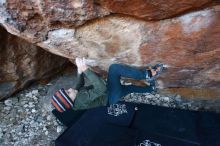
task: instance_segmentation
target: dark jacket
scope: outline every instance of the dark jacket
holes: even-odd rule
[[[87,110],[74,124],[67,128],[63,134],[56,139],[56,146],[149,146],[147,145],[156,146],[220,146],[220,115],[215,113],[207,112],[201,112],[191,111],[155,106],[144,104],[139,104],[122,102],[120,103],[108,106],[95,108]]]
[[[105,84],[104,80],[96,75],[96,74],[89,69],[87,69],[87,70],[83,72],[83,74],[77,76],[77,80],[76,87],[75,87],[78,91],[78,92],[75,99],[73,108],[74,110],[85,109],[101,106],[103,106],[107,104],[107,103],[106,84]],[[86,87],[84,85],[84,76],[88,79],[91,85]]]

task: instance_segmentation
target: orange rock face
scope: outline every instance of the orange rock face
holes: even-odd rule
[[[153,25],[157,27],[152,27],[150,33],[146,30],[145,34],[148,34],[148,38],[141,44],[140,49],[141,60],[146,63],[153,60],[158,60],[163,62],[169,65],[167,74],[164,75],[164,83],[171,87],[181,86],[202,87],[220,87],[220,40],[219,42],[220,34],[220,17],[219,8],[214,11],[205,13],[201,12],[195,13],[191,15],[186,15],[176,19],[168,23],[163,23],[159,25]]]
[[[101,58],[104,60],[98,64],[104,68],[109,65],[105,65],[105,60],[108,59],[107,63],[112,63],[111,59],[116,60],[115,62],[119,62],[136,65],[145,65],[149,63],[155,64],[157,61],[162,62],[167,65],[167,69],[161,78],[165,87],[220,87],[220,40],[219,42],[220,34],[220,15],[219,6],[209,9],[188,14],[172,19],[155,22],[144,22],[140,20],[135,20],[131,18],[119,17],[110,17],[80,28],[77,32],[76,35],[85,46],[90,49],[87,51],[87,55],[91,58]]]
[[[147,0],[149,1],[143,0],[97,0],[97,3],[106,8],[111,12],[114,13],[124,14],[134,16],[148,20],[159,20],[169,18],[180,14],[190,10],[198,8],[205,7],[205,5],[212,3],[212,0],[165,0],[167,1],[161,0]]]

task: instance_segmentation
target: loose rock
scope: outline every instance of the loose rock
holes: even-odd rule
[[[12,106],[12,100],[10,99],[6,100],[5,99],[4,104],[7,106]]]

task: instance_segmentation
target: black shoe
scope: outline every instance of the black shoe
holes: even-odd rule
[[[164,65],[161,63],[157,64],[154,66],[150,68],[156,71],[156,75],[152,76],[151,73],[148,73],[151,71],[147,70],[148,72],[146,75],[146,81],[150,83],[151,84],[156,84],[152,82],[156,82],[154,81],[159,77],[162,72],[164,68]],[[160,66],[160,70],[156,70],[159,68]]]

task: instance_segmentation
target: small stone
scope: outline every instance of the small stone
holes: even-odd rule
[[[4,104],[7,106],[12,106],[12,100],[10,99],[8,99],[4,101]]]
[[[49,121],[51,120],[51,116],[49,114],[46,119]]]
[[[38,94],[38,90],[33,90],[32,93],[33,95],[37,95]]]
[[[25,100],[20,102],[21,105],[24,105],[28,102]]]
[[[37,111],[34,109],[31,110],[32,113],[36,113]]]
[[[19,132],[18,135],[22,135],[22,132]]]
[[[44,113],[43,112],[42,117],[45,117],[46,115],[46,113]]]
[[[47,132],[46,130],[45,135],[48,135],[48,131]]]
[[[43,127],[43,131],[46,131],[48,129],[45,127]]]
[[[35,103],[33,102],[29,102],[29,105],[33,105]]]
[[[163,100],[167,102],[171,101],[170,100],[169,97],[163,97]]]
[[[146,97],[149,99],[153,98],[153,96],[150,96],[150,95]]]
[[[59,124],[56,122],[53,123],[54,126],[58,126]]]
[[[8,111],[12,109],[11,108],[10,106],[6,106],[5,108],[4,106],[4,110]]]
[[[32,104],[27,107],[31,108],[36,107],[34,106],[36,105]]]
[[[11,121],[13,123],[17,120],[14,118],[10,118],[9,121]]]
[[[31,135],[28,134],[25,134],[24,137],[27,138]]]
[[[31,124],[35,123],[34,122],[33,119],[30,123]]]
[[[15,133],[15,129],[13,129],[9,132],[14,133]]]
[[[33,122],[31,125],[32,128],[36,128],[38,125],[38,123],[37,122]]]
[[[33,98],[36,102],[38,99],[35,95]]]
[[[158,94],[155,95],[156,98],[160,98],[160,95]]]
[[[62,131],[62,127],[60,126],[58,126],[57,129],[57,133],[60,133]]]
[[[16,97],[12,97],[14,98],[11,98],[13,104],[19,103],[18,102],[18,98]]]
[[[177,102],[181,102],[182,100],[180,95],[177,95],[175,98]]]
[[[28,93],[24,96],[28,97],[32,97],[32,93],[30,93],[32,92]]]

